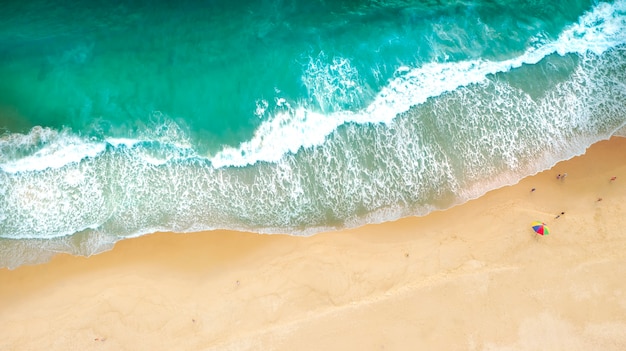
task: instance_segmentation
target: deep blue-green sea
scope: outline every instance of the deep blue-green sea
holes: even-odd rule
[[[119,240],[159,231],[187,232],[220,229],[303,235],[420,215],[462,203],[582,153],[593,143],[625,131],[626,115],[626,1],[550,0],[244,0],[114,1],[8,0],[0,7],[0,267],[44,262],[57,252],[88,256],[109,249]]]

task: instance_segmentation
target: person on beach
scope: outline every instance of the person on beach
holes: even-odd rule
[[[615,181],[617,177],[615,176],[614,176],[610,178],[610,181]]]
[[[565,212],[561,212],[560,214],[555,217],[555,219],[558,219],[560,216],[565,214]]]

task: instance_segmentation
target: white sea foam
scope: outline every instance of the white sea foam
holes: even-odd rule
[[[482,82],[491,74],[506,72],[526,64],[536,64],[548,55],[575,53],[583,55],[588,52],[600,54],[617,45],[626,43],[626,0],[621,0],[612,4],[600,3],[589,12],[580,17],[579,21],[564,30],[556,41],[548,42],[537,40],[537,46],[529,49],[520,56],[508,60],[498,61],[475,60],[459,62],[431,63],[415,68],[399,67],[395,78],[379,92],[369,106],[357,112],[343,111],[324,114],[301,107],[292,108],[277,113],[262,124],[257,130],[251,140],[244,142],[237,148],[227,147],[212,157],[211,161],[215,167],[234,166],[243,166],[262,161],[276,162],[288,153],[296,153],[299,149],[323,144],[329,134],[345,123],[389,123],[399,114],[407,111],[413,106],[423,103],[429,99],[454,90],[460,87]],[[350,67],[345,59],[340,59],[341,67]],[[327,85],[325,80],[312,85]],[[352,71],[351,77],[358,76]]]
[[[14,173],[26,171],[38,171],[50,168],[59,168],[69,163],[77,162],[87,157],[94,157],[104,151],[106,147],[105,143],[97,142],[92,142],[84,139],[69,132],[58,132],[49,128],[34,127],[28,134],[11,134],[0,139],[0,150],[5,150],[5,153],[0,154],[0,169],[9,173]],[[16,150],[34,150],[24,157],[12,157],[8,155],[7,149]]]
[[[340,57],[335,57],[331,60],[327,58],[323,51],[315,58],[311,58],[307,67],[301,79],[307,90],[309,95],[314,99],[323,112],[328,113],[337,107],[359,105],[364,94],[363,87],[358,70],[351,64],[350,60]]]
[[[141,143],[152,140],[146,140],[126,138],[108,138],[104,141],[95,141],[84,138],[67,131],[57,132],[48,128],[35,127],[29,134],[12,134],[0,140],[0,150],[9,148],[18,149],[37,149],[25,156],[11,158],[0,153],[0,170],[9,173],[29,172],[60,168],[72,163],[77,163],[84,159],[97,156],[105,151],[108,144],[118,148],[123,147],[130,149],[137,147]],[[147,164],[162,165],[174,156],[166,154],[158,156],[145,152],[139,154]],[[181,146],[181,150],[186,149]]]
[[[188,137],[183,127],[170,119],[159,111],[154,111],[151,116],[153,128],[148,128],[133,138],[111,137],[101,140],[95,140],[80,136],[69,130],[58,131],[51,128],[36,126],[27,134],[13,133],[0,137],[0,170],[9,173],[40,171],[47,169],[57,169],[90,157],[95,157],[104,152],[108,144],[116,148],[139,149],[140,144],[157,142],[170,148],[161,148],[155,151],[144,148],[138,154],[147,164],[160,165],[183,153],[187,156],[195,155]]]

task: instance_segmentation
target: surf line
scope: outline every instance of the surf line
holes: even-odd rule
[[[281,104],[288,109],[277,113],[261,125],[250,140],[242,143],[237,147],[226,147],[209,159],[213,167],[217,168],[233,166],[240,167],[254,164],[259,161],[278,162],[286,154],[291,153],[295,154],[299,149],[313,147],[323,144],[331,133],[345,123],[372,124],[388,124],[398,115],[409,110],[413,106],[422,104],[429,99],[465,86],[482,82],[491,74],[507,72],[526,64],[536,64],[547,56],[555,53],[562,56],[571,53],[584,55],[590,52],[598,55],[615,46],[626,43],[626,0],[621,0],[612,4],[601,3],[582,15],[577,22],[567,27],[562,31],[557,40],[532,46],[521,55],[511,59],[500,61],[477,60],[439,63],[429,63],[417,68],[403,66],[396,69],[396,77],[376,95],[370,105],[360,111],[340,111],[329,114],[320,113],[301,107],[294,108],[287,103],[281,100]]]

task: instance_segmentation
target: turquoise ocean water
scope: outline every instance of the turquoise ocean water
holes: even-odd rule
[[[626,1],[546,0],[513,1],[509,0],[231,1],[225,0],[135,1],[131,2],[34,0],[5,2],[0,13],[0,266],[10,267],[47,261],[56,252],[91,255],[111,248],[119,240],[159,231],[183,232],[220,229],[301,235],[424,214],[458,204],[542,170],[582,152],[593,143],[622,131],[626,120]]]

